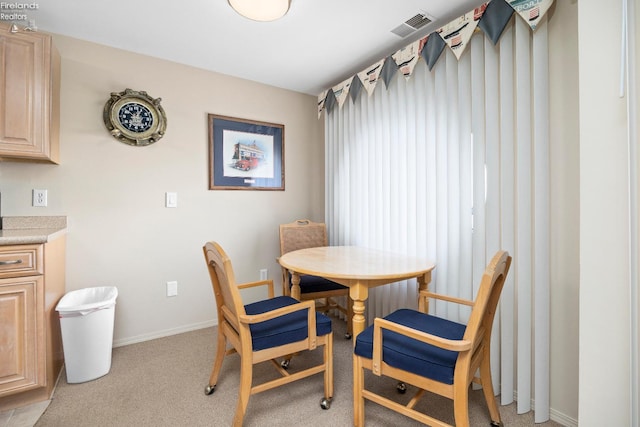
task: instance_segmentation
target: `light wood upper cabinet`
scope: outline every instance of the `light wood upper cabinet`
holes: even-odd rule
[[[17,160],[59,163],[59,102],[60,80],[60,58],[50,36],[46,34],[21,30],[16,33],[10,33],[8,24],[0,24],[0,88],[0,160]]]

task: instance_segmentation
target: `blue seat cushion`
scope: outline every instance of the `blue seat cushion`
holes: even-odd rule
[[[389,330],[383,330],[383,361],[389,365],[425,377],[447,384],[453,384],[454,368],[457,360],[458,352],[446,350],[419,341]],[[466,326],[461,324],[409,309],[400,309],[388,315],[383,319],[417,330],[441,337],[453,340],[458,340],[463,338]],[[373,325],[367,328],[357,336],[354,354],[371,359],[373,351]]]
[[[302,310],[262,322],[250,325],[250,329],[252,337],[252,343],[254,351],[266,349],[304,340],[308,337],[307,310]],[[246,314],[251,315],[259,314],[299,303],[296,299],[286,296],[277,297],[245,305],[245,310]],[[332,329],[331,324],[331,319],[320,313],[316,313],[316,335],[321,336],[330,333]]]
[[[317,276],[309,275],[301,275],[300,278],[300,286],[301,294],[310,293],[323,292],[335,290],[347,290],[348,288],[344,286],[325,278]],[[289,272],[289,286],[292,287],[291,280],[291,275]]]

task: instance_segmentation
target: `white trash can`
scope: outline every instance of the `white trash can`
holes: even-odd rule
[[[59,313],[67,380],[68,383],[79,383],[89,381],[105,375],[109,372],[111,365],[115,305],[118,292],[116,287],[94,287],[69,292],[62,297],[55,310]]]

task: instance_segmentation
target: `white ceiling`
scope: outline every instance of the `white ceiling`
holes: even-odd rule
[[[223,0],[39,0],[37,10],[26,11],[29,20],[34,20],[38,30],[55,33],[98,43],[299,92],[315,95],[349,77],[367,66],[435,30],[449,21],[481,4],[483,0],[292,0],[289,13],[281,20],[265,23],[252,21],[240,16]],[[421,11],[435,18],[433,22],[403,39],[392,33],[394,29]]]

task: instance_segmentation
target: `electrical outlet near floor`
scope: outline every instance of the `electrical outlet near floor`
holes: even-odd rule
[[[268,276],[268,269],[261,269],[259,270],[260,278],[259,280],[267,280]]]
[[[177,296],[178,294],[178,282],[176,281],[170,281],[166,283],[166,289],[167,297]]]

